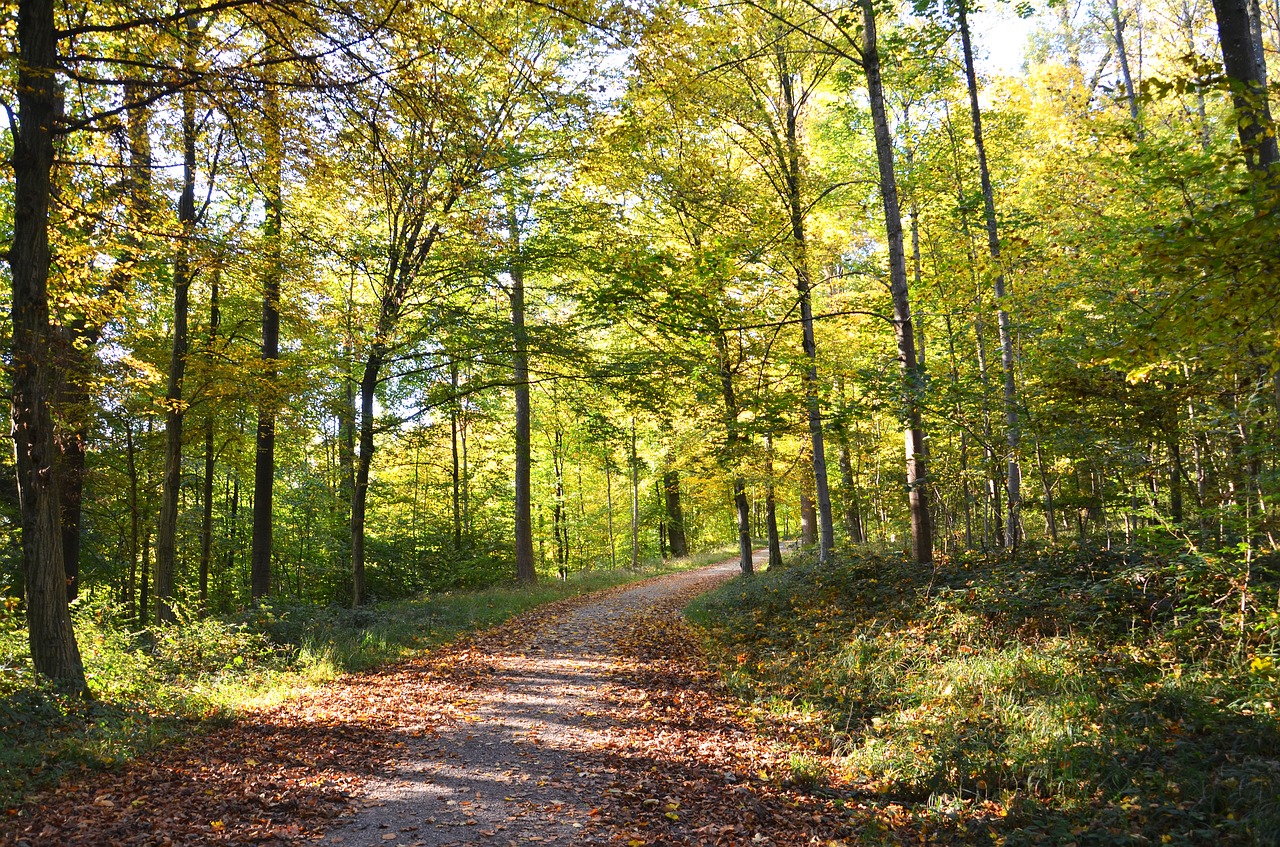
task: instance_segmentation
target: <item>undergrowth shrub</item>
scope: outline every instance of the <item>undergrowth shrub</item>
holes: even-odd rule
[[[996,821],[991,830],[1009,843],[1127,844],[1132,836],[1172,844],[1280,844],[1280,726],[1277,722],[1277,593],[1280,577],[1274,560],[1245,559],[1237,550],[1215,555],[1075,549],[1010,560],[969,554],[922,567],[898,558],[847,553],[822,566],[809,557],[751,579],[740,579],[695,604],[689,612],[706,629],[730,687],[761,702],[821,711],[836,763],[864,787],[915,806],[923,816],[957,804]]]

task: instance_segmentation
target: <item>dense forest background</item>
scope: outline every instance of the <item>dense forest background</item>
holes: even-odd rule
[[[6,16],[7,150],[16,178],[3,184],[14,320],[6,342],[18,451],[4,461],[0,587],[28,603],[36,668],[74,679],[66,604],[107,597],[133,627],[235,611],[262,597],[338,605],[636,562],[642,558],[795,535],[825,558],[836,544],[866,544],[936,563],[965,550],[1139,544],[1234,553],[1227,582],[1249,606],[1248,562],[1276,546],[1280,405],[1275,144],[1266,71],[1280,49],[1280,6],[1225,0],[1083,0],[1003,10],[1030,20],[1031,41],[1021,73],[992,73],[963,2],[847,4],[786,0],[726,4],[381,2],[21,3]]]

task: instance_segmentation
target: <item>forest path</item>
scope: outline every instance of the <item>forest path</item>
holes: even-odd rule
[[[294,845],[320,843],[334,847],[441,847],[445,845],[752,845],[841,847],[852,831],[863,829],[844,802],[788,788],[789,757],[804,731],[777,719],[764,726],[747,718],[703,658],[696,636],[679,612],[689,601],[737,573],[736,559],[540,606],[497,627],[377,671],[350,675],[229,722],[209,724],[115,770],[76,773],[0,819],[0,847],[173,847],[177,845]]]
[[[463,698],[460,719],[407,744],[392,772],[365,782],[363,807],[321,842],[346,847],[438,847],[467,844],[576,844],[645,841],[645,826],[628,827],[605,809],[626,814],[627,800],[634,801],[637,824],[654,813],[669,824],[681,818],[678,798],[636,794],[639,773],[659,764],[661,749],[683,741],[651,713],[661,696],[634,673],[645,664],[665,660],[663,645],[650,642],[679,617],[679,609],[691,599],[739,572],[736,559],[589,596],[585,603],[527,627],[519,620],[477,638],[463,658],[473,682]],[[712,744],[701,738],[703,748],[743,746],[748,737]],[[716,768],[714,789],[725,789],[725,771]],[[758,553],[755,560],[762,565],[768,554]]]

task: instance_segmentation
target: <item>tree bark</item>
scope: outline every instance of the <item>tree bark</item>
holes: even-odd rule
[[[776,492],[774,474],[774,455],[773,440],[771,435],[766,435],[766,492],[765,496],[766,518],[766,526],[769,556],[768,568],[780,567],[782,563],[781,545],[776,512]]]
[[[375,447],[374,420],[374,402],[379,375],[385,355],[385,347],[376,341],[366,362],[360,385],[360,415],[358,445],[355,467],[351,514],[352,536],[352,606],[358,607],[368,603],[365,552],[365,530],[367,507],[367,496],[372,458]]]
[[[903,409],[907,483],[911,521],[913,556],[918,563],[929,564],[933,558],[932,523],[929,506],[925,441],[921,412],[922,381],[916,357],[914,333],[909,303],[901,216],[893,160],[893,147],[884,102],[873,0],[860,0],[863,16],[862,58],[873,122],[890,261],[890,287],[893,303],[895,332],[903,381]]]
[[[215,409],[210,405],[205,412],[204,447],[205,459],[202,496],[201,550],[199,568],[199,600],[202,613],[207,609],[209,580],[212,552],[213,514],[213,490],[216,459],[215,454]],[[220,307],[219,276],[216,270],[211,280],[210,299],[209,349],[211,354],[216,348],[220,323]]]
[[[750,524],[750,513],[745,488],[745,479],[741,476],[736,476],[733,484],[735,508],[737,517],[738,537],[740,557],[740,568],[743,575],[752,575],[754,571],[752,552],[752,540]]]
[[[1249,171],[1266,174],[1279,159],[1266,87],[1265,60],[1255,35],[1250,8],[1251,0],[1212,0],[1226,74],[1232,84],[1232,97],[1240,143]]]
[[[513,204],[509,212],[509,247],[512,259],[509,273],[511,280],[510,300],[513,340],[513,375],[515,399],[515,463],[514,484],[516,577],[522,583],[533,584],[536,580],[531,509],[531,409],[528,364],[528,339],[525,321],[525,294],[523,269],[520,259],[519,229]]]
[[[639,463],[637,451],[636,417],[632,416],[631,421],[630,457],[632,490],[631,507],[631,555],[630,566],[634,570],[639,568]]]
[[[992,269],[1004,383],[1004,398],[1006,422],[1006,439],[1009,451],[1006,476],[1007,513],[1005,547],[1014,551],[1019,543],[1021,496],[1021,473],[1018,453],[1020,439],[1011,324],[1009,315],[1003,304],[1006,295],[1004,274],[1001,265],[1001,251],[992,185],[985,150],[977,83],[965,0],[961,0],[958,11],[974,141],[984,202],[984,214]]]
[[[256,600],[268,595],[271,589],[274,517],[273,496],[277,404],[279,400],[276,394],[277,363],[279,358],[281,261],[283,205],[282,188],[282,145],[278,96],[275,86],[269,83],[263,92],[265,173],[263,178],[265,210],[263,234],[267,252],[263,291],[261,326],[262,330],[261,356],[264,366],[265,396],[259,398],[255,448],[254,505],[251,552],[251,595]]]
[[[60,499],[54,467],[56,459],[53,421],[49,405],[57,369],[50,357],[51,335],[48,290],[50,260],[49,217],[55,129],[61,117],[61,90],[58,82],[54,6],[51,0],[20,0],[18,6],[17,125],[13,133],[14,206],[13,235],[8,255],[11,271],[12,362],[11,411],[22,528],[22,550],[29,642],[34,670],[72,692],[88,696],[88,687],[69,612],[60,520]]]
[[[818,393],[818,379],[810,275],[808,259],[798,133],[799,104],[794,92],[794,78],[789,69],[785,52],[780,47],[777,53],[785,116],[786,145],[784,167],[789,217],[794,251],[794,265],[801,317],[803,347],[809,365],[804,377],[813,470],[819,522],[819,561],[827,561],[834,544],[834,527],[824,444],[822,417]]]
[[[1124,39],[1124,32],[1127,22],[1121,14],[1118,0],[1109,0],[1109,8],[1111,19],[1111,33],[1120,67],[1126,98],[1132,120],[1137,127],[1141,139],[1141,128],[1139,124],[1139,113],[1136,89],[1130,68],[1126,46]]]
[[[454,552],[461,551],[463,538],[461,502],[461,486],[458,432],[460,398],[458,396],[459,380],[457,361],[450,359],[450,378],[453,397],[450,403],[451,465],[451,485]]]
[[[684,519],[680,496],[680,482],[678,470],[668,470],[664,475],[663,484],[668,520],[668,538],[671,554],[674,558],[686,558],[688,554],[687,540],[684,529]]]
[[[192,280],[192,260],[195,219],[195,199],[196,93],[189,86],[182,93],[183,176],[178,208],[178,220],[181,232],[173,268],[173,336],[166,392],[166,440],[160,516],[157,530],[155,583],[156,619],[160,624],[175,621],[172,601],[175,589],[177,525],[181,484],[182,445],[186,403],[183,394],[188,351],[189,293]],[[187,17],[184,50],[184,67],[193,68],[199,47],[196,18]]]

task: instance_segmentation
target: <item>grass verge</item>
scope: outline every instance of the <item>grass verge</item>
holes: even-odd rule
[[[808,559],[751,579],[737,579],[690,607],[730,688],[763,710],[804,716],[820,729],[825,763],[798,752],[795,782],[812,782],[826,770],[848,789],[916,818],[919,829],[971,844],[1071,844],[1280,845],[1280,683],[1277,678],[1280,574],[1274,564],[1233,558],[1086,550],[1047,554],[1015,562],[973,556],[922,568],[899,558],[845,554],[824,567]]]
[[[195,732],[209,722],[231,720],[246,711],[270,705],[344,673],[361,671],[417,654],[466,632],[487,628],[542,604],[670,572],[696,567],[725,558],[725,550],[709,550],[688,559],[662,564],[650,562],[639,570],[597,570],[578,572],[565,581],[545,579],[534,586],[501,585],[475,591],[452,591],[354,609],[274,602],[232,618],[203,618],[181,613],[179,625],[134,632],[118,614],[114,598],[106,592],[89,592],[73,607],[76,631],[95,699],[89,702],[67,697],[31,674],[21,611],[13,601],[0,609],[0,810],[14,810],[29,793],[51,784],[70,771],[116,766],[167,740]]]

